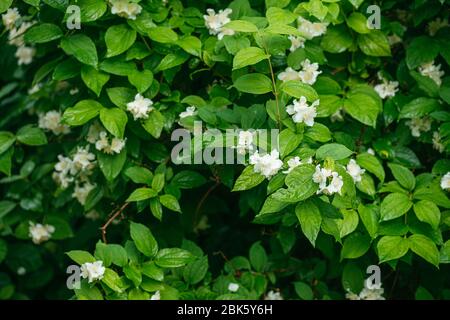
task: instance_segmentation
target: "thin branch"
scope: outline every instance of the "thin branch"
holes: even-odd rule
[[[110,215],[110,217],[106,223],[100,228],[102,232],[102,239],[105,244],[107,243],[106,236],[106,231],[109,225],[125,210],[130,203],[129,202],[125,202],[116,212],[115,210],[114,214]]]
[[[198,217],[200,213],[200,211],[204,203],[212,192],[213,191],[220,185],[220,180],[217,179],[217,177],[215,177],[215,184],[210,187],[207,191],[202,197],[199,202],[196,208],[193,221],[194,226],[194,228],[198,220]]]

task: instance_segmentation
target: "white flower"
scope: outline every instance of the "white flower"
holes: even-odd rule
[[[274,175],[278,173],[284,163],[279,159],[279,153],[275,148],[270,154],[266,154],[261,157],[257,151],[252,155],[250,157],[250,164],[254,165],[254,172],[260,173],[268,179],[269,179]]]
[[[240,286],[238,285],[240,284],[234,283],[230,283],[228,286],[228,290],[232,292],[236,292],[238,291]]]
[[[238,140],[237,151],[240,154],[244,154],[248,151],[253,151],[253,144],[252,146],[253,140],[253,133],[250,131],[240,131],[238,136]]]
[[[52,234],[55,230],[54,226],[46,224],[47,225],[38,224],[40,223],[34,224],[34,223],[30,221],[29,224],[29,234],[34,244],[39,244],[50,239]]]
[[[434,61],[431,61],[431,62],[423,64],[419,67],[419,71],[421,75],[431,78],[439,87],[442,83],[441,77],[445,75],[444,71],[441,71],[441,65],[434,65]]]
[[[377,92],[381,99],[384,99],[388,97],[394,97],[397,91],[398,91],[398,87],[399,83],[396,81],[389,81],[383,80],[383,83],[379,84],[377,84],[373,89]]]
[[[97,121],[93,123],[89,128],[88,135],[87,133],[86,139],[89,143],[94,144],[95,144],[98,139],[101,132],[105,130],[103,128]]]
[[[13,27],[10,31],[8,36],[9,44],[14,46],[19,47],[24,45],[24,37],[23,39],[24,33],[35,23],[33,22],[23,22],[20,26],[19,28]]]
[[[85,214],[85,216],[86,218],[94,221],[99,219],[100,218],[100,214],[95,210],[93,210],[95,209],[91,210]]]
[[[42,87],[42,84],[41,83],[37,83],[37,84],[33,86],[33,87],[28,90],[28,94],[31,95],[38,92]]]
[[[85,146],[87,147],[77,147],[77,151],[73,157],[73,163],[75,167],[76,168],[81,171],[89,170],[93,168],[94,164],[93,163],[95,160],[95,156],[94,154],[89,152],[89,146]]]
[[[322,192],[322,190],[326,188],[327,180],[328,177],[332,176],[332,171],[328,169],[324,168],[321,168],[321,166],[317,164],[315,172],[313,175],[313,182],[318,183],[319,185],[319,189],[317,192],[318,194]]]
[[[207,9],[207,15],[204,15],[205,25],[209,31],[210,35],[217,35],[219,40],[223,39],[224,35],[234,35],[234,30],[223,27],[232,20],[228,16],[232,13],[232,9],[226,8],[228,9],[218,11],[217,15],[214,9]]]
[[[291,41],[291,46],[289,50],[292,52],[299,48],[304,48],[305,39],[301,37],[298,37],[291,35],[287,38]]]
[[[17,274],[21,276],[25,275],[27,271],[24,267],[22,267],[22,266],[17,269]]]
[[[394,34],[387,37],[388,38],[388,42],[390,46],[393,46],[397,44],[402,42],[402,40],[398,35]]]
[[[284,71],[279,74],[278,75],[278,79],[284,82],[286,81],[293,80],[300,80],[300,76],[298,71],[296,71],[290,67],[287,67]]]
[[[328,186],[323,190],[321,191],[326,194],[331,195],[335,193],[341,194],[341,192],[343,185],[343,178],[336,172],[332,172],[332,179]]]
[[[331,122],[343,122],[344,120],[343,108],[339,108],[336,112],[331,115],[330,118]]]
[[[145,98],[140,94],[137,94],[134,99],[134,101],[127,103],[127,110],[131,112],[135,120],[140,119],[147,119],[148,117],[148,113],[155,109],[152,107],[153,103],[151,99]]]
[[[432,141],[434,149],[441,153],[445,150],[445,147],[441,140],[442,138],[438,131],[434,131]]]
[[[304,123],[310,127],[314,125],[314,119],[317,115],[317,111],[315,107],[319,105],[319,100],[317,100],[308,106],[306,98],[302,96],[299,100],[293,100],[293,104],[287,106],[286,110],[288,114],[292,116],[293,121],[296,123]]]
[[[53,134],[57,135],[66,134],[70,133],[70,127],[61,123],[62,116],[60,111],[53,110],[43,114],[39,114],[38,126],[43,129],[45,130],[52,131]]]
[[[6,13],[5,12],[2,16],[2,20],[4,25],[7,30],[11,30],[15,25],[18,19],[22,18],[21,17],[17,8],[9,8]]]
[[[443,190],[450,190],[450,172],[447,172],[442,178],[440,182],[440,185]]]
[[[311,85],[312,85],[316,82],[318,75],[322,73],[322,71],[318,71],[319,67],[318,63],[311,63],[309,59],[305,59],[302,63],[302,69],[299,73],[300,80],[304,83]]]
[[[161,298],[160,292],[159,290],[157,291],[151,296],[150,300],[160,300]]]
[[[317,194],[323,193],[329,195],[333,195],[331,194],[337,193],[341,194],[341,190],[343,186],[343,178],[337,173],[325,168],[321,168],[321,166],[317,164],[315,173],[313,175],[313,182],[318,183],[319,187]],[[331,178],[331,182],[327,185],[329,178]]]
[[[296,157],[289,159],[287,163],[288,165],[288,170],[284,171],[283,172],[283,173],[288,174],[297,167],[305,163],[310,164],[312,163],[312,158],[309,158],[305,161],[301,161],[299,157],[297,155]]]
[[[88,262],[85,263],[81,265],[80,269],[81,271],[81,275],[84,279],[88,278],[88,283],[91,283],[97,280],[101,280],[103,277],[106,269],[103,265],[103,261],[99,260],[92,263]]]
[[[99,134],[99,139],[95,142],[95,146],[97,150],[101,151],[107,154],[112,154],[114,153],[119,154],[125,146],[126,142],[126,139],[121,139],[114,137],[112,139],[110,144],[110,142],[106,131],[101,131]]]
[[[369,154],[374,155],[375,155],[375,151],[371,148],[368,148],[366,152]]]
[[[88,182],[86,182],[81,186],[80,184],[76,183],[73,194],[72,195],[73,198],[76,198],[81,205],[85,205],[87,197],[91,191],[95,188],[95,186]]]
[[[413,118],[415,119],[408,120],[405,124],[410,128],[412,136],[416,137],[420,137],[422,131],[423,132],[428,132],[431,128],[431,119],[429,118]]]
[[[280,293],[275,291],[271,290],[265,295],[264,300],[284,300]]]
[[[307,39],[309,40],[315,37],[321,36],[322,35],[326,33],[327,29],[328,23],[324,23],[314,22],[314,23],[299,16],[298,21],[298,29],[303,36]]]
[[[346,298],[350,300],[385,300],[384,296],[383,298],[384,290],[379,283],[379,285],[369,289],[367,285],[366,280],[364,283],[364,287],[360,293],[356,294],[350,291],[346,294]]]
[[[196,107],[194,106],[188,106],[185,111],[181,112],[179,115],[180,119],[192,116],[195,116],[197,114]]]
[[[430,22],[429,23],[427,27],[430,35],[433,36],[441,29],[445,27],[449,26],[448,19],[444,19],[438,18]]]
[[[127,0],[109,0],[110,4],[112,5],[111,9],[111,13],[128,19],[135,20],[137,15],[141,14],[142,8],[139,4],[138,4],[134,2],[131,2]]]
[[[361,168],[354,159],[351,159],[347,165],[347,173],[352,177],[354,182],[361,182],[362,177],[361,176],[365,171],[365,169],[361,169]]]
[[[75,88],[70,89],[69,94],[72,95],[77,95],[75,94],[79,93],[79,89],[77,87],[73,87]]]
[[[20,46],[17,50],[15,54],[15,56],[18,60],[18,65],[27,65],[31,63],[35,54],[35,49],[30,47]]]
[[[70,175],[72,174],[76,174],[77,170],[75,168],[73,164],[73,162],[70,158],[62,156],[63,155],[58,155],[59,162],[55,165],[55,171],[53,174],[53,179],[64,189],[68,188],[68,187],[74,180],[74,178]]]

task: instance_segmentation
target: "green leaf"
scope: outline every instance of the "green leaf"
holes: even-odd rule
[[[143,93],[149,89],[152,84],[153,80],[153,73],[149,70],[143,70],[141,71],[135,70],[128,75],[128,79],[131,84],[137,89],[139,93]]]
[[[11,5],[13,1],[14,0],[5,0],[0,3],[0,13],[2,13],[8,10]]]
[[[286,129],[280,132],[278,139],[279,141],[279,149],[281,157],[282,158],[287,155],[289,154],[298,147],[304,137],[300,134],[298,134],[289,129]]]
[[[114,104],[115,105],[123,109],[127,109],[127,103],[134,101],[134,96],[135,98],[136,93],[135,91],[129,88],[121,87],[117,87],[113,88],[108,88],[106,91],[109,98]]]
[[[296,206],[295,211],[297,217],[301,227],[302,231],[311,243],[315,247],[315,242],[319,233],[321,228],[322,218],[319,210],[315,204],[311,201],[304,201],[306,202],[301,202]]]
[[[352,90],[347,94],[347,98],[344,101],[344,109],[350,116],[366,125],[374,127],[376,126],[376,122],[378,115],[381,111],[379,98],[375,99],[374,96],[370,95],[365,92],[358,90]]]
[[[187,36],[182,38],[181,38],[175,43],[179,46],[185,51],[190,54],[201,58],[201,54],[202,44],[201,40],[196,37],[192,36]]]
[[[91,66],[86,65],[82,67],[81,72],[81,77],[83,81],[89,89],[90,89],[99,97],[102,89],[105,84],[109,81],[110,77],[110,75],[96,70],[96,69]]]
[[[0,172],[2,172],[8,176],[12,175],[11,174],[12,162],[12,158],[14,154],[14,147],[11,147],[4,152],[0,154]]]
[[[371,30],[371,32],[367,34],[362,34],[358,35],[357,41],[359,47],[363,53],[369,56],[381,57],[386,56],[391,56],[391,52],[389,43],[384,33],[378,30]]]
[[[341,260],[346,259],[354,259],[358,258],[362,256],[369,250],[371,243],[370,237],[365,234],[357,233],[353,233],[348,236],[344,241],[343,247],[341,251]]]
[[[168,248],[164,249],[161,249],[158,253],[155,259],[155,264],[163,268],[174,268],[181,267],[192,261],[194,257],[189,251],[177,248]]]
[[[78,250],[74,250],[66,253],[69,257],[71,259],[77,263],[77,264],[81,265],[87,262],[91,263],[96,261],[96,260],[89,252],[85,251]]]
[[[117,244],[105,244],[99,241],[96,246],[95,255],[96,258],[103,261],[105,267],[108,267],[111,263],[116,265],[120,267],[124,267],[128,263],[128,259],[126,250],[121,246]],[[110,262],[106,265],[107,260]]]
[[[348,28],[343,25],[339,25],[335,27],[329,28],[323,37],[321,43],[321,47],[326,51],[332,53],[341,53],[345,51],[353,45],[353,39],[350,32]]]
[[[128,279],[132,281],[135,287],[137,287],[141,284],[142,280],[142,275],[140,271],[136,266],[132,265],[126,265],[123,269],[125,275]]]
[[[130,48],[134,43],[136,39],[136,31],[130,28],[125,24],[121,24],[119,25],[112,26],[107,29],[105,36],[105,41],[107,49],[106,58],[116,56],[124,52]]]
[[[255,242],[251,247],[249,252],[249,256],[250,262],[256,272],[263,272],[268,262],[268,260],[266,252],[264,248],[260,243],[261,242]]]
[[[388,163],[389,168],[391,169],[392,173],[395,178],[400,184],[401,185],[407,189],[412,191],[415,187],[416,181],[414,175],[410,170],[403,166],[396,164],[392,163]]]
[[[77,0],[76,4],[80,7],[81,18],[81,22],[91,22],[97,20],[103,16],[107,9],[107,3],[106,3],[102,0]]]
[[[266,76],[262,74],[258,73],[252,73],[250,74],[246,74],[238,78],[234,83],[234,87],[238,90],[245,93],[258,94],[264,94],[272,91],[272,83],[270,79]]]
[[[239,32],[250,32],[250,33],[258,31],[258,27],[254,24],[248,21],[242,20],[233,20],[223,26],[223,28],[228,29],[230,29]]]
[[[356,160],[357,162],[360,166],[376,176],[379,180],[383,182],[385,178],[385,172],[383,167],[380,161],[374,156],[368,153],[357,154]]]
[[[128,121],[128,118],[126,114],[122,109],[116,108],[102,108],[100,112],[100,119],[104,127],[113,135],[118,138],[123,139],[126,125]]]
[[[416,215],[419,220],[426,223],[430,224],[434,229],[438,229],[441,217],[441,213],[437,205],[431,201],[427,200],[423,200],[416,203],[415,203],[413,208]]]
[[[150,188],[139,188],[135,190],[131,194],[126,201],[129,202],[133,202],[140,201],[152,198],[157,196],[158,194],[156,191]]]
[[[370,33],[370,29],[367,26],[367,18],[361,13],[357,12],[353,12],[347,19],[347,25],[355,31],[361,34],[365,34]]]
[[[164,277],[164,273],[163,270],[156,266],[154,262],[152,261],[148,262],[147,262],[142,265],[142,273],[148,277],[154,280],[159,281],[163,281]]]
[[[196,188],[204,184],[207,180],[200,174],[194,171],[184,170],[185,171],[181,171],[174,176],[171,182],[173,185],[181,189],[189,189]]]
[[[173,43],[177,42],[178,38],[178,36],[171,28],[165,27],[155,27],[148,30],[148,35],[151,40],[162,43]]]
[[[151,198],[150,201],[150,210],[153,216],[159,220],[161,221],[162,219],[162,215],[163,213],[161,204],[159,200],[159,198]]]
[[[0,239],[0,264],[4,260],[7,254],[8,248],[6,241],[5,241],[2,239]]]
[[[439,265],[439,258],[440,260],[439,252],[436,246],[432,240],[425,236],[420,234],[412,234],[408,239],[410,249],[415,253],[430,263],[438,267]]]
[[[295,81],[291,80],[289,81],[283,82],[280,87],[281,90],[289,95],[298,99],[300,99],[303,95],[307,100],[311,102],[315,101],[319,99],[319,97],[314,88],[307,84],[305,84],[299,81]]]
[[[69,125],[73,126],[77,126],[82,125],[98,115],[103,108],[103,106],[98,102],[94,100],[83,100],[79,102],[73,107],[69,108],[64,112],[62,120]]]
[[[106,269],[103,278],[102,277],[101,282],[108,286],[110,288],[114,291],[119,293],[123,291],[122,287],[122,283],[121,279],[117,273],[111,269],[107,268]]]
[[[294,282],[294,285],[295,291],[299,297],[303,300],[313,300],[314,296],[314,294],[310,286],[303,282]]]
[[[194,285],[202,281],[205,277],[208,271],[208,260],[207,256],[203,256],[198,259],[190,263],[184,268],[183,273],[183,277],[186,282],[191,285]]]
[[[24,36],[25,42],[34,44],[43,43],[49,42],[61,38],[63,35],[62,30],[56,25],[49,23],[44,23],[39,25],[34,26],[27,30]]]
[[[61,41],[61,47],[68,55],[72,55],[79,61],[85,64],[97,67],[98,61],[97,51],[94,42],[87,36],[83,34],[76,34],[71,36],[65,37]]]
[[[420,98],[415,99],[403,106],[401,110],[400,109],[399,119],[408,118],[408,119],[419,118],[428,115],[439,108],[439,104],[438,100],[429,98],[420,97]]]
[[[409,69],[415,69],[422,64],[427,63],[432,61],[436,58],[439,53],[439,44],[433,39],[427,36],[421,36],[417,37],[413,37],[411,42],[407,48],[406,53],[406,62]],[[426,48],[426,50],[423,49]]]
[[[358,212],[361,219],[371,238],[373,239],[376,237],[379,223],[378,224],[379,219],[378,208],[372,205],[365,206],[361,204],[358,207]]]
[[[399,217],[405,214],[411,208],[413,204],[407,195],[400,193],[391,193],[382,200],[380,213],[382,222],[383,221],[391,220]]]
[[[148,114],[148,118],[143,121],[142,124],[143,128],[155,138],[159,138],[163,129],[165,120],[164,116],[157,110],[153,110]]]
[[[255,172],[254,169],[253,165],[251,165],[246,167],[236,181],[232,191],[242,191],[247,190],[253,188],[261,183],[265,180],[265,177],[259,173]]]
[[[181,212],[181,209],[177,199],[172,195],[168,194],[164,194],[166,195],[161,195],[159,198],[160,201],[163,206],[173,211],[177,212]]]
[[[155,72],[163,71],[177,66],[182,64],[188,60],[189,59],[189,55],[184,52],[180,51],[176,53],[170,53],[165,56],[161,61],[159,65],[156,67]]]
[[[24,144],[32,146],[38,146],[47,144],[47,139],[45,133],[39,128],[35,127],[32,125],[26,125],[18,130],[16,137],[18,141]]]
[[[257,47],[247,47],[249,48],[244,48],[239,51],[238,51],[233,60],[233,69],[238,69],[251,65],[253,65],[263,60],[267,59],[271,56],[267,54],[263,51],[263,50]]]
[[[149,257],[155,257],[158,252],[158,245],[150,230],[142,224],[137,223],[133,222],[130,222],[130,233],[133,240],[138,250],[146,256]]]
[[[113,181],[120,173],[126,161],[127,157],[127,152],[125,147],[120,154],[109,155],[102,152],[98,152],[97,155],[99,166],[106,179],[109,181]]]
[[[345,146],[341,144],[333,143],[329,143],[331,144],[326,144],[321,146],[316,152],[316,157],[319,159],[323,160],[326,158],[331,158],[334,160],[341,160],[347,158],[353,154],[354,153]]]
[[[147,184],[147,185],[151,184],[153,177],[153,175],[151,171],[147,169],[147,168],[134,166],[129,168],[125,171],[125,175],[131,179],[134,183],[141,184]]]
[[[3,131],[4,132],[0,132],[0,154],[2,154],[12,146],[16,140],[16,138],[13,134],[9,132]]]
[[[380,239],[377,245],[378,254],[380,263],[401,258],[406,254],[409,249],[409,241],[401,236],[385,236]]]

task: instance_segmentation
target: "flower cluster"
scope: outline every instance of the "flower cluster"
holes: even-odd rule
[[[439,132],[438,131],[434,131],[433,134],[432,140],[433,146],[434,149],[441,153],[444,152],[445,148],[445,146],[442,142],[442,138]]]
[[[181,112],[179,115],[180,119],[187,118],[185,117],[195,116],[197,114],[196,107],[194,106],[188,106],[185,111]]]
[[[261,156],[258,151],[251,155],[249,159],[251,165],[254,165],[254,171],[261,174],[268,179],[277,174],[283,165],[283,162],[279,158],[279,153],[277,149],[273,149],[270,154],[266,154]]]
[[[31,22],[24,22],[17,8],[9,8],[6,13],[2,15],[2,20],[5,27],[9,32],[8,38],[9,42],[8,43],[17,47],[15,55],[18,60],[18,65],[27,65],[31,63],[35,54],[35,49],[31,47],[25,46],[24,39],[24,35],[27,30],[35,23]]]
[[[134,2],[132,2],[128,0],[108,0],[111,5],[111,13],[127,19],[135,20],[137,16],[141,13],[142,9],[142,7],[138,4]]]
[[[316,105],[317,107],[321,101],[318,100],[314,101],[311,105],[307,105],[307,98],[302,96],[299,100],[293,100],[293,104],[287,106],[286,110],[288,114],[292,116],[293,121],[296,123],[304,123],[310,127],[314,125],[314,120],[317,115]]]
[[[38,126],[43,129],[51,132],[56,135],[62,135],[70,133],[70,127],[61,123],[62,116],[60,111],[53,110],[46,113],[42,113],[38,114],[39,118],[38,122]]]
[[[396,81],[389,81],[383,77],[382,77],[380,73],[379,72],[378,77],[382,82],[382,83],[375,85],[374,90],[377,92],[381,99],[385,99],[389,97],[394,97],[396,93],[398,90],[399,83]]]
[[[352,178],[355,183],[360,182],[361,182],[362,178],[362,174],[364,174],[365,170],[366,169],[361,169],[361,168],[354,159],[351,159],[347,165],[346,167],[347,171],[347,172]]]
[[[298,21],[298,29],[302,35],[304,37],[309,40],[322,35],[326,33],[328,25],[328,23],[314,22],[312,22],[302,17],[299,17],[297,23]]]
[[[284,300],[280,292],[271,290],[265,295],[264,300]]]
[[[97,122],[96,122],[90,126],[88,134],[86,139],[89,143],[94,144],[96,149],[104,153],[109,154],[120,154],[124,147],[126,143],[126,139],[121,139],[114,137],[109,137],[108,134],[102,126]]]
[[[133,116],[134,120],[141,119],[146,119],[148,118],[148,114],[154,109],[152,100],[144,97],[140,94],[137,94],[134,99],[134,101],[127,103],[127,109]]]
[[[420,65],[419,70],[420,74],[431,79],[439,86],[442,84],[442,80],[440,79],[444,76],[445,72],[441,70],[441,65],[435,65],[433,61]]]
[[[431,127],[431,119],[427,117],[423,118],[414,118],[405,122],[406,125],[410,128],[412,136],[415,137],[419,137],[421,136],[421,132],[426,132],[430,131]]]
[[[205,25],[209,31],[210,35],[216,35],[220,41],[224,36],[229,35],[234,35],[234,30],[224,27],[228,23],[232,20],[228,17],[232,12],[232,9],[228,8],[224,10],[220,10],[217,14],[214,9],[207,9],[207,15],[204,15]]]
[[[443,190],[449,191],[450,189],[450,172],[448,172],[441,178],[440,185]]]
[[[103,265],[103,261],[96,261],[91,263],[89,262],[82,264],[80,269],[81,271],[81,275],[84,279],[88,278],[88,283],[91,283],[97,280],[101,280],[103,277],[106,269]]]
[[[291,35],[287,38],[291,41],[291,46],[289,50],[292,52],[293,52],[299,48],[304,48],[305,44],[305,39],[301,37],[298,37]]]
[[[290,67],[287,68],[282,72],[278,75],[278,79],[284,82],[284,81],[295,80],[299,80],[306,84],[312,85],[316,82],[317,78],[323,71],[319,71],[319,67],[318,63],[311,63],[310,59],[305,59],[301,64],[303,70],[297,71]]]
[[[245,154],[248,150],[248,152],[252,152],[254,147],[253,144],[253,132],[249,131],[239,131],[238,137],[237,152],[242,155]]]
[[[29,224],[29,235],[34,243],[37,244],[47,241],[51,238],[52,233],[54,233],[55,229],[55,227],[47,224],[43,225],[39,223],[35,224],[34,222],[30,221]]]
[[[288,169],[284,171],[283,172],[283,173],[288,174],[297,167],[303,164],[312,164],[313,161],[311,157],[307,159],[305,160],[307,161],[301,161],[300,157],[296,156],[287,161],[288,167]]]
[[[359,294],[356,294],[350,291],[346,294],[346,298],[350,300],[386,300],[383,296],[384,292],[384,290],[385,289],[381,288],[381,285],[374,288],[369,289],[365,283],[365,286]]]
[[[331,195],[335,193],[341,194],[341,192],[343,185],[343,179],[338,173],[328,169],[324,168],[317,164],[315,173],[313,175],[313,181],[319,184],[319,188],[316,194],[322,194]]]

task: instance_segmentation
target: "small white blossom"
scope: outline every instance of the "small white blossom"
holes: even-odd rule
[[[441,140],[442,138],[439,132],[435,131],[432,138],[433,148],[437,150],[438,152],[442,153],[445,149],[445,147]]]
[[[319,100],[317,100],[309,106],[307,103],[306,97],[302,97],[298,100],[293,99],[293,104],[287,106],[286,110],[288,114],[292,116],[293,121],[296,123],[304,123],[310,127],[314,125],[314,120],[317,115],[317,111],[315,107],[319,105]]]
[[[110,4],[112,5],[111,9],[111,13],[127,19],[135,20],[137,16],[141,13],[142,9],[142,7],[138,4],[134,2],[132,2],[128,0],[109,0]]]
[[[253,133],[250,131],[240,131],[238,137],[237,153],[244,155],[248,150],[249,152],[253,151]]]
[[[279,159],[279,153],[275,148],[270,154],[266,154],[261,156],[257,150],[253,155],[250,156],[250,164],[254,165],[254,172],[260,173],[268,179],[269,179],[274,175],[278,173],[284,163]]]
[[[18,19],[19,20],[21,18],[20,14],[17,8],[9,8],[6,13],[5,12],[2,16],[2,20],[4,25],[7,30],[9,30],[13,29]]]
[[[61,123],[62,117],[62,116],[61,112],[54,110],[53,110],[43,114],[38,114],[39,118],[38,122],[38,126],[42,129],[50,131],[54,134],[57,135],[66,134],[70,133],[70,127]]]
[[[85,216],[86,218],[94,221],[99,219],[100,218],[100,214],[95,210],[93,210],[95,209],[91,210],[85,214]]]
[[[42,88],[42,84],[41,83],[37,83],[37,84],[33,86],[33,87],[28,90],[28,94],[31,95],[33,95],[35,93],[40,92],[38,91]]]
[[[196,107],[194,106],[188,106],[185,111],[181,112],[179,115],[180,119],[192,116],[195,116],[197,114]]]
[[[82,185],[76,183],[72,197],[78,200],[78,201],[81,205],[85,205],[87,197],[91,191],[95,188],[95,185],[93,185],[88,182],[87,182]]]
[[[55,166],[55,171],[53,174],[53,179],[64,189],[68,188],[70,184],[74,181],[72,174],[76,174],[76,170],[73,164],[73,162],[70,158],[59,155],[58,157],[59,161]]]
[[[405,124],[410,128],[412,136],[416,137],[420,137],[422,131],[423,132],[428,132],[431,128],[431,119],[427,118],[413,118],[415,119],[408,120]]]
[[[35,54],[35,49],[30,47],[29,47],[22,46],[18,48],[15,54],[15,56],[18,60],[18,65],[27,65],[31,63]]]
[[[369,154],[374,155],[375,155],[375,151],[371,148],[368,148],[366,152]]]
[[[113,137],[110,142],[108,135],[106,131],[101,131],[99,135],[99,139],[95,142],[95,146],[97,150],[101,151],[107,154],[115,154],[113,153],[119,154],[125,146],[127,140],[114,137]]]
[[[207,9],[207,15],[204,15],[205,25],[209,31],[210,35],[216,35],[220,41],[226,35],[233,35],[235,32],[231,29],[223,27],[232,20],[228,16],[232,13],[232,9],[228,8],[224,10],[219,10],[217,14],[214,9]]]
[[[427,27],[430,35],[433,36],[441,29],[446,27],[450,25],[449,24],[448,19],[442,19],[438,17],[438,18],[430,22],[429,23]]]
[[[278,79],[283,82],[293,80],[299,80],[301,79],[298,71],[296,71],[290,67],[287,67],[284,71],[278,74]]]
[[[264,300],[284,300],[280,293],[280,292],[275,291],[271,290],[265,295]]]
[[[381,284],[378,286],[374,288],[369,289],[365,282],[363,290],[359,293],[359,295],[354,293],[350,291],[346,294],[346,298],[350,300],[386,300],[383,296],[384,292],[384,288],[381,288]]]
[[[332,176],[332,171],[328,169],[324,168],[321,168],[321,166],[317,164],[315,172],[313,175],[313,182],[318,183],[319,185],[319,191],[316,193],[320,193],[321,191],[322,190],[326,188],[327,181],[328,177]]]
[[[326,33],[327,29],[328,23],[311,22],[312,21],[307,20],[302,17],[298,17],[298,29],[302,35],[304,37],[309,40],[315,37],[321,36],[322,35]]]
[[[238,291],[240,286],[238,285],[240,284],[234,283],[230,283],[228,286],[228,290],[232,292],[236,292]]]
[[[79,93],[79,89],[77,87],[73,87],[75,88],[70,89],[69,94],[71,95],[75,95]]]
[[[94,154],[89,152],[89,146],[85,146],[87,147],[77,147],[77,152],[74,154],[73,159],[73,163],[76,169],[80,171],[84,171],[93,169],[95,159],[95,155]]]
[[[344,120],[344,112],[342,108],[339,108],[336,112],[331,115],[330,118],[331,122],[343,122]]]
[[[88,262],[82,264],[80,269],[81,271],[81,275],[84,279],[88,278],[88,283],[91,283],[97,280],[101,280],[103,277],[106,269],[103,265],[103,261],[99,260],[92,263]]]
[[[318,75],[322,73],[322,71],[318,71],[319,67],[318,63],[311,63],[309,59],[305,59],[302,63],[302,69],[299,73],[300,80],[304,83],[307,84],[312,85],[316,82]]]
[[[402,40],[398,35],[394,34],[387,37],[388,38],[388,42],[391,47],[397,44],[402,42]]]
[[[55,230],[54,226],[48,224],[44,225],[38,223],[36,224],[30,221],[29,224],[29,234],[34,244],[39,244],[46,241],[50,239],[52,234]]]
[[[20,276],[21,276],[25,275],[27,271],[26,268],[25,268],[21,266],[21,268],[20,266],[17,270],[17,274]]]
[[[398,91],[398,87],[399,83],[396,81],[388,81],[384,79],[383,78],[383,83],[379,84],[377,84],[373,89],[377,92],[381,99],[384,99],[388,97],[394,97],[397,91]]]
[[[419,67],[419,71],[421,75],[428,77],[431,79],[439,86],[443,83],[441,79],[444,75],[444,71],[441,71],[441,65],[434,65],[434,61],[431,61],[431,62],[423,64]]]
[[[301,37],[298,37],[291,35],[287,38],[291,41],[291,46],[289,50],[292,52],[293,52],[299,48],[304,48],[305,44],[305,39]]]
[[[318,183],[319,187],[317,194],[323,193],[329,195],[336,193],[340,194],[343,186],[343,178],[337,173],[325,168],[323,168],[317,164],[315,173],[313,175],[313,182]],[[331,177],[331,180],[327,186],[327,184]]]
[[[23,22],[18,29],[15,27],[10,30],[8,37],[8,43],[17,47],[20,47],[24,45],[24,33],[35,23],[33,22]]]
[[[296,156],[293,158],[289,159],[287,163],[288,165],[288,170],[284,171],[283,172],[283,173],[288,174],[297,167],[303,164],[308,163],[306,164],[311,164],[313,160],[312,159],[311,157],[309,158],[305,161],[301,161],[300,158],[301,157]]]
[[[440,187],[444,190],[450,190],[450,172],[448,172],[442,177],[440,183]]]
[[[341,192],[343,185],[343,178],[336,172],[332,172],[332,179],[328,186],[323,190],[321,191],[326,194],[331,195],[335,193],[341,194]]]
[[[101,132],[105,130],[104,129],[99,123],[100,122],[95,121],[89,128],[88,135],[87,133],[86,139],[89,143],[94,144],[95,144],[98,139]]]
[[[151,296],[150,300],[161,300],[161,297],[159,289],[158,291],[157,291]]]
[[[364,175],[365,169],[361,169],[361,168],[354,159],[351,159],[347,165],[347,173],[352,177],[354,182],[361,182],[362,176],[363,173]]]
[[[134,99],[134,101],[127,103],[127,110],[131,112],[135,120],[140,119],[147,119],[148,117],[148,113],[155,109],[152,107],[153,103],[151,99],[145,98],[140,94],[137,94]]]

